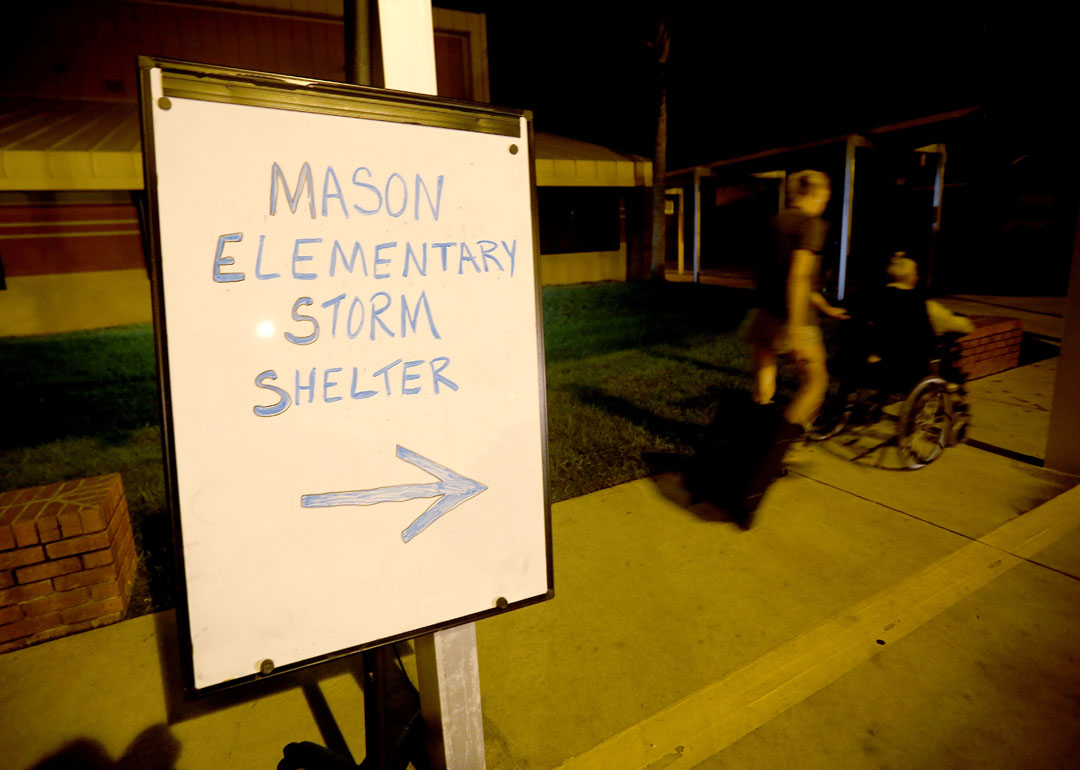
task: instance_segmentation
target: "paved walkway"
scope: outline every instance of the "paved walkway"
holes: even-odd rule
[[[1036,335],[1046,340],[1060,344],[1063,332],[1064,321],[1065,297],[1008,297],[973,295],[952,295],[938,298],[955,312],[973,316],[978,315],[1010,317],[1021,319],[1024,332]]]
[[[1020,318],[1023,322],[1024,331],[1059,344],[1062,337],[1065,297],[1013,297],[958,294],[936,297],[955,312],[973,316],[980,315]],[[700,271],[699,281],[703,283],[748,289],[753,288],[754,284],[750,269],[744,268],[721,268]],[[666,272],[667,280],[677,282],[690,282],[694,280],[692,267],[687,266],[682,274],[669,267]]]
[[[974,438],[1006,452],[959,445],[922,471],[902,472],[849,461],[830,445],[803,447],[792,459],[792,472],[769,491],[754,528],[744,533],[706,506],[690,505],[673,475],[644,479],[553,506],[556,599],[477,623],[488,767],[510,770],[680,768],[1060,768],[1072,766],[1080,743],[1080,615],[1080,492],[1075,479],[1039,467],[1053,360],[973,382]],[[0,757],[4,768],[274,768],[285,743],[300,740],[343,742],[357,758],[363,756],[363,702],[352,659],[340,661],[192,705],[176,700],[176,634],[172,613],[161,613],[0,656]],[[40,764],[50,754],[84,764]],[[413,670],[413,657],[403,644],[406,669]]]

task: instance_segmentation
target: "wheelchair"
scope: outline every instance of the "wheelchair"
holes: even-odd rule
[[[842,441],[844,436],[861,430],[863,434],[873,432],[876,438],[867,449],[851,458],[855,460],[889,446],[896,447],[901,468],[912,470],[924,467],[939,458],[946,448],[960,443],[966,434],[970,419],[965,386],[966,376],[959,366],[959,334],[947,334],[938,338],[934,350],[922,366],[915,364],[915,370],[897,371],[895,367],[878,367],[864,360],[853,361],[852,357],[862,357],[866,348],[860,353],[847,352],[849,358],[834,396],[828,400],[805,437],[807,442]]]

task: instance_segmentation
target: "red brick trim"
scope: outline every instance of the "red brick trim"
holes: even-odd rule
[[[137,565],[133,535],[120,475],[110,475],[54,483],[46,486],[0,492],[0,653],[121,620],[127,609]]]

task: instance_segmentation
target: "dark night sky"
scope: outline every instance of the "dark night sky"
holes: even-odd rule
[[[989,105],[1009,115],[1030,140],[1063,142],[1076,74],[1065,19],[1008,11],[947,12],[928,6],[889,11],[812,11],[794,15],[774,8],[752,11],[675,2],[667,3],[673,39],[669,67],[669,168],[677,168],[777,146],[831,136],[966,106]],[[652,155],[655,87],[650,50],[643,43],[651,30],[649,3],[550,0],[536,4],[446,1],[438,4],[487,13],[492,100],[499,105],[534,110],[536,130],[555,132],[643,155]]]

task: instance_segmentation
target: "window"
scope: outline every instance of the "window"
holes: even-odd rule
[[[472,74],[468,33],[463,33],[435,30],[434,38],[437,78],[437,91],[440,96],[473,101]]]
[[[618,191],[610,188],[564,187],[542,187],[537,190],[540,239],[540,250],[542,254],[609,251],[620,249],[620,200]]]

